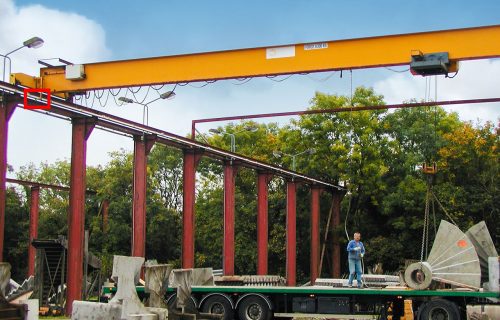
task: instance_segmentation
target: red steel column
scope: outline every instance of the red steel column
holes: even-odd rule
[[[296,183],[293,181],[287,181],[287,193],[286,236],[286,268],[287,286],[296,286]]]
[[[134,156],[133,193],[132,232],[132,242],[131,255],[137,257],[145,257],[146,233],[146,202],[147,166],[147,157],[154,143],[154,139],[150,139],[146,134],[142,136],[134,136]]]
[[[102,229],[104,234],[106,234],[108,230],[108,223],[109,205],[109,201],[107,200],[103,200],[102,205]]]
[[[340,245],[339,236],[336,230],[340,224],[340,214],[341,202],[346,192],[340,191],[333,191],[333,203],[332,207],[333,211],[332,224],[333,243],[332,250],[332,274],[331,272],[333,278],[340,278],[341,273],[340,254],[341,250]]]
[[[310,273],[310,278],[311,284],[314,284],[319,275],[320,242],[320,237],[319,233],[320,229],[320,198],[321,188],[312,186],[311,191],[311,227],[310,232],[311,236],[311,240]]]
[[[224,165],[224,232],[223,255],[223,271],[224,275],[234,275],[234,270],[235,248],[234,242],[235,236],[235,175],[236,167],[230,162],[226,162]]]
[[[82,296],[83,264],[84,231],[85,213],[86,169],[86,142],[94,127],[95,122],[88,119],[78,118],[72,119],[72,140],[71,163],[70,190],[69,200],[68,235],[67,278],[67,291],[66,314],[70,316],[72,309],[72,304],[74,300],[80,300]]]
[[[0,109],[0,261],[3,261],[4,237],[5,215],[6,185],[7,157],[8,128],[8,123],[16,107],[16,103],[6,102],[5,101],[0,104],[1,111]],[[6,98],[4,95],[2,98]]]
[[[32,241],[37,238],[38,233],[39,203],[39,193],[40,189],[38,185],[31,187],[30,204],[30,209],[29,232],[28,257],[28,272],[27,276],[34,276],[35,272],[35,256],[36,250],[32,244]]]
[[[182,250],[182,268],[195,268],[195,198],[196,174],[196,168],[201,156],[201,155],[192,150],[184,150],[183,173],[183,227]]]
[[[268,185],[272,175],[262,172],[258,172],[257,190],[258,194],[257,195],[258,200],[257,213],[257,275],[266,275],[268,272]]]

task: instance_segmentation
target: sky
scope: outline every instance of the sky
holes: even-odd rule
[[[23,0],[0,0],[0,54],[6,53],[20,46],[23,41],[33,36],[39,36],[45,40],[44,46],[38,49],[25,48],[11,55],[12,71],[37,75],[40,67],[36,61],[40,59],[60,58],[76,63],[83,63],[279,45],[460,28],[500,24],[500,1],[426,1],[367,1],[305,1],[282,0],[270,1],[201,1],[133,1],[53,0],[49,1]],[[256,78],[244,84],[234,80],[219,81],[211,84],[196,83],[175,87],[176,99],[156,101],[149,106],[149,125],[181,135],[188,135],[193,119],[260,113],[305,110],[316,92],[350,95],[351,79],[348,72],[341,79],[339,73],[329,72],[278,78],[273,79]],[[437,87],[432,80],[431,91],[426,90],[426,79],[383,68],[352,71],[352,86],[373,87],[378,94],[383,94],[387,103],[399,103],[411,99],[421,100],[428,96],[442,100],[466,99],[498,97],[500,85],[500,59],[461,62],[459,74],[454,79],[437,78]],[[51,162],[70,158],[71,140],[71,127],[69,122],[17,108],[9,124],[8,163],[17,169],[30,163]],[[87,161],[89,165],[105,165],[110,159],[108,152],[133,149],[133,139],[95,129],[88,141]],[[458,112],[462,120],[497,122],[500,116],[500,104],[457,106],[447,109]],[[117,106],[111,97],[104,106],[93,98],[78,103],[142,123],[143,108],[136,104]],[[136,94],[138,100],[151,101],[159,95],[155,90],[143,89]],[[200,124],[198,128],[203,133],[222,123]],[[166,85],[159,92],[173,89],[173,85]],[[266,122],[287,121],[275,118],[261,121]],[[399,71],[405,67],[394,67]]]

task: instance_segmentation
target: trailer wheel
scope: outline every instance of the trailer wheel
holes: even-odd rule
[[[203,303],[201,310],[205,313],[218,314],[223,315],[223,320],[233,320],[234,316],[233,308],[227,299],[228,298],[220,295],[214,295],[207,298]]]
[[[257,296],[249,296],[242,301],[239,306],[238,309],[239,320],[269,320],[271,317],[271,311],[267,303],[261,298]]]
[[[179,308],[177,308],[177,294],[174,293],[167,298],[167,303],[168,307],[175,310],[179,310]],[[196,303],[196,302],[192,296],[191,296],[185,308],[187,312],[192,312],[197,310]]]
[[[436,300],[431,300],[421,305],[418,311],[418,320],[460,320],[460,313],[456,304],[450,301],[442,299],[434,299]]]

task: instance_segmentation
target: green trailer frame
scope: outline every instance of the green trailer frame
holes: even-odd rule
[[[500,293],[496,292],[445,289],[431,290],[416,290],[405,288],[362,289],[350,288],[338,288],[314,286],[302,287],[230,286],[193,286],[189,307],[203,312],[224,313],[224,320],[268,320],[272,318],[308,318],[363,319],[398,319],[412,313],[415,320],[439,319],[456,320],[466,319],[466,305],[497,305],[499,309]],[[168,288],[166,295],[166,300],[170,307],[176,307],[176,288]],[[140,297],[145,297],[144,287],[136,287]],[[109,288],[103,293],[113,293]]]

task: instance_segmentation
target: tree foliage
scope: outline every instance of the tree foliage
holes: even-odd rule
[[[443,207],[436,205],[431,221],[431,234],[440,219],[447,219],[449,214],[463,231],[481,220],[485,220],[495,241],[498,228],[499,204],[499,127],[491,123],[477,124],[459,121],[458,115],[437,107],[399,109],[392,112],[384,110],[349,111],[353,106],[384,105],[384,99],[370,88],[359,87],[351,97],[316,93],[311,100],[311,110],[345,108],[345,112],[338,112],[304,115],[282,126],[275,123],[261,124],[251,121],[227,124],[218,128],[221,133],[202,139],[210,144],[229,151],[233,134],[236,151],[246,156],[288,168],[294,163],[297,171],[345,186],[348,192],[342,203],[341,225],[335,226],[334,231],[341,236],[343,246],[354,231],[361,231],[367,250],[365,265],[383,263],[385,271],[396,271],[404,265],[405,259],[418,259],[420,254],[426,191],[430,180],[417,169],[424,163],[438,163],[438,172],[433,181],[432,188]],[[87,187],[97,192],[86,196],[86,227],[90,232],[90,249],[102,257],[107,274],[111,271],[112,254],[130,254],[132,213],[133,155],[122,150],[111,153],[111,161],[104,166],[87,167]],[[148,156],[148,168],[146,257],[180,266],[182,227],[182,190],[183,158],[180,150],[156,145]],[[196,202],[196,266],[222,268],[223,222],[223,165],[218,161],[202,157],[197,169]],[[236,191],[235,269],[238,274],[256,273],[257,247],[256,241],[257,223],[257,174],[252,170],[239,167],[236,176]],[[6,206],[6,260],[13,264],[13,274],[20,279],[26,271],[29,206],[29,188],[8,188]],[[275,176],[269,184],[269,273],[285,275],[286,215],[286,182]],[[68,192],[41,188],[39,238],[53,238],[67,234]],[[310,188],[300,184],[297,190],[297,271],[299,281],[306,281],[309,273],[310,241]],[[70,162],[59,161],[52,164],[28,165],[15,173],[19,179],[69,186]],[[321,240],[324,235],[332,198],[324,192],[321,197]],[[106,199],[110,202],[108,229],[104,231],[101,203]],[[327,277],[331,241],[330,233],[322,275]],[[257,130],[245,130],[249,125]]]

